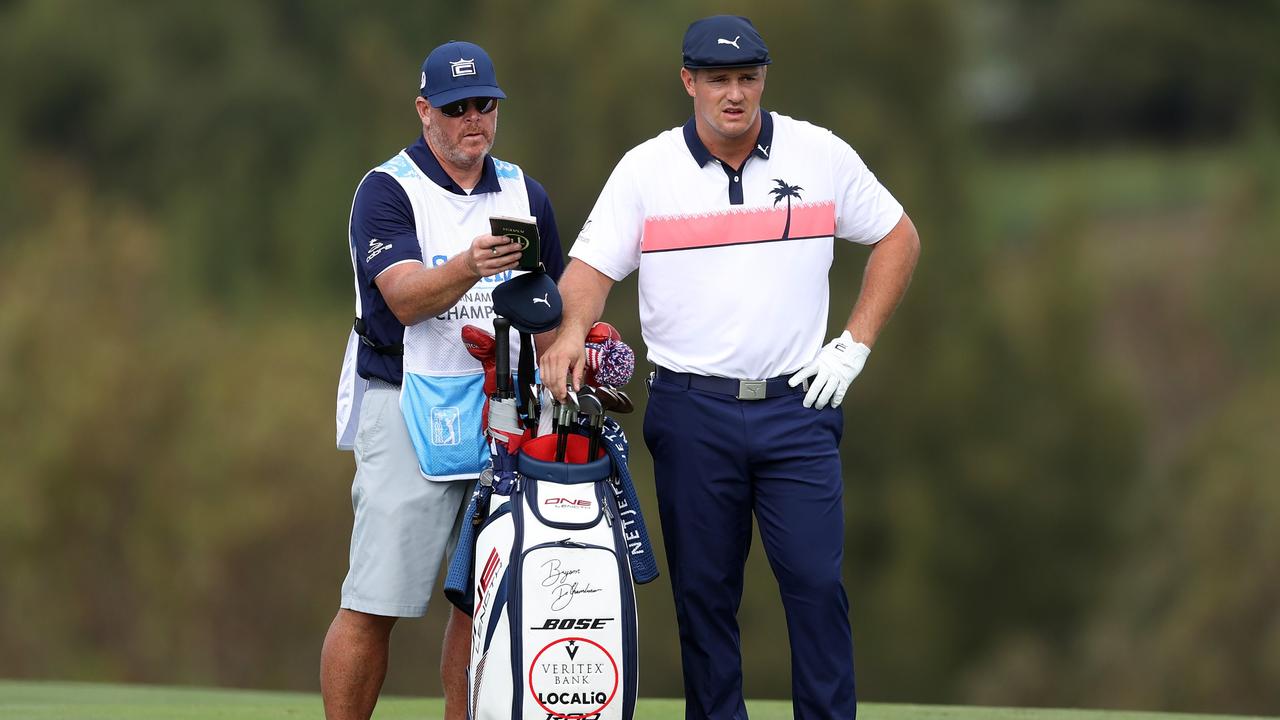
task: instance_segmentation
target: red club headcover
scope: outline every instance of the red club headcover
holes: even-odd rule
[[[497,391],[496,378],[496,340],[492,334],[476,326],[467,324],[461,330],[461,338],[464,345],[472,356],[481,362],[484,372],[484,388],[485,400],[482,412],[482,427],[488,427],[489,398]]]
[[[487,398],[496,392],[496,340],[492,334],[476,326],[467,324],[462,328],[461,333],[462,342],[472,356],[481,362],[485,374],[484,389]]]
[[[621,341],[621,335],[617,329],[609,323],[600,321],[593,324],[584,341],[588,350],[593,347],[597,348],[608,340]],[[583,381],[589,385],[596,384],[596,374],[598,355],[594,358],[589,351],[587,361],[584,370]]]
[[[602,343],[609,339],[621,341],[621,335],[615,327],[606,322],[595,322],[589,331],[585,339],[585,343]]]

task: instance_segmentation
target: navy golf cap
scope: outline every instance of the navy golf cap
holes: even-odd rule
[[[522,333],[537,334],[547,332],[559,326],[562,316],[562,301],[555,282],[543,272],[530,272],[512,278],[498,285],[492,292],[492,300],[495,312],[511,321],[512,326]]]
[[[772,62],[764,41],[749,19],[740,16],[718,15],[694,21],[687,30],[683,42],[683,67],[693,69],[768,65]]]
[[[493,63],[487,53],[476,44],[463,41],[450,41],[433,49],[422,65],[420,85],[420,93],[435,108],[460,100],[473,97],[507,98],[505,93],[498,87]]]

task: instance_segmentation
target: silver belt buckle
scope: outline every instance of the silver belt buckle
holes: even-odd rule
[[[767,384],[765,380],[740,380],[737,399],[742,400],[761,400],[766,398]]]

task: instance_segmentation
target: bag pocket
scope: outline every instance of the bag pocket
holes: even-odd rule
[[[476,478],[488,461],[489,453],[484,437],[482,424],[484,374],[480,373],[458,376],[428,376],[405,372],[403,379],[400,404],[418,460],[421,472],[427,479],[440,481]]]

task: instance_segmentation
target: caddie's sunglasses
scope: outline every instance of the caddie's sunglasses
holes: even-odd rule
[[[486,98],[468,98],[443,105],[439,109],[442,114],[450,118],[456,118],[461,116],[467,111],[468,105],[475,108],[480,114],[487,114],[496,109],[498,100],[497,98],[488,97]]]

